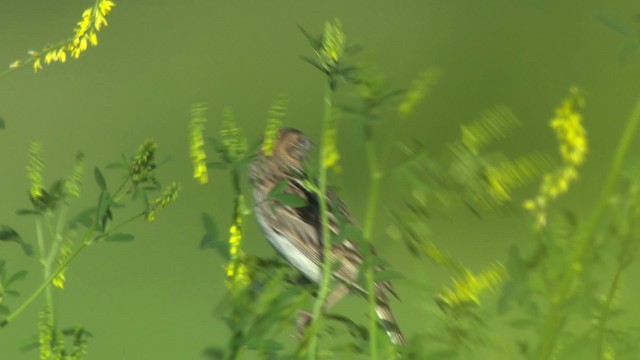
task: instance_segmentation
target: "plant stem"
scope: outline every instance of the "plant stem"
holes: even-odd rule
[[[551,306],[547,320],[538,358],[544,360],[551,358],[560,333],[567,319],[567,315],[563,307],[573,294],[574,284],[582,272],[586,256],[596,240],[595,233],[599,227],[608,207],[609,200],[617,183],[627,154],[640,122],[640,99],[636,104],[618,145],[607,181],[595,209],[585,230],[579,234],[576,242],[577,247],[572,257],[571,262],[560,283],[558,289],[553,296]]]
[[[317,328],[322,312],[323,305],[329,293],[330,285],[332,276],[331,271],[331,235],[329,230],[328,217],[328,209],[326,196],[327,182],[327,168],[325,163],[326,135],[333,125],[332,92],[329,80],[325,89],[323,114],[322,135],[323,139],[320,151],[320,157],[317,194],[321,219],[321,242],[323,245],[323,252],[322,277],[318,296],[314,305],[312,314],[311,335],[309,342],[308,355],[308,360],[315,360],[317,355]]]
[[[50,276],[51,270],[51,264],[48,260],[49,256],[47,256],[43,230],[43,217],[44,217],[48,217],[49,215],[39,216],[35,219],[36,230],[36,235],[40,256],[40,260],[42,267],[44,282]],[[48,285],[44,288],[45,294],[45,303],[48,310],[46,313],[48,318],[46,323],[54,324],[54,313],[52,289],[49,282]],[[50,252],[54,250],[51,248]]]
[[[365,142],[365,149],[369,166],[370,180],[370,187],[363,232],[364,239],[369,245],[364,255],[365,259],[364,264],[366,273],[367,297],[369,304],[369,345],[371,358],[375,360],[378,358],[377,352],[378,348],[377,341],[377,330],[376,295],[374,277],[374,269],[372,261],[372,235],[378,200],[380,182],[381,178],[372,131],[372,127],[369,123],[363,126]]]
[[[95,219],[93,223],[81,241],[66,259],[64,259],[52,273],[51,269],[54,263],[47,264],[47,259],[44,259],[44,240],[42,232],[42,219],[36,220],[36,226],[38,245],[40,249],[41,256],[41,260],[45,269],[43,273],[44,280],[20,306],[3,320],[0,323],[0,328],[5,327],[21,314],[30,304],[34,302],[41,293],[46,290],[46,302],[49,307],[51,315],[53,313],[51,287],[51,283],[53,279],[66,269],[68,265],[83,249],[99,239],[104,238],[111,234],[115,230],[132,221],[144,215],[144,212],[134,216],[115,226],[111,230],[93,238],[93,234],[97,227],[99,219]],[[114,198],[122,191],[129,178],[127,177],[114,196]],[[52,255],[48,259],[56,259]]]
[[[48,274],[38,288],[14,311],[6,318],[0,322],[0,328],[5,327],[21,314],[44,290],[48,288],[55,277],[67,268],[68,265],[84,248],[92,243],[90,240],[95,229],[95,225],[88,231],[83,240],[63,262],[52,272]]]

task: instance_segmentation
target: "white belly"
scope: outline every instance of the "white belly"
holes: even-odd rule
[[[285,237],[271,229],[264,221],[264,215],[257,213],[261,209],[257,209],[256,218],[269,242],[290,264],[303,273],[306,277],[315,282],[319,283],[321,279],[321,268],[309,259],[287,239]]]

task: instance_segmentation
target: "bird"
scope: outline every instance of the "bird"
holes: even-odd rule
[[[305,183],[307,176],[304,164],[314,146],[310,139],[301,131],[291,128],[280,128],[274,138],[270,155],[261,146],[248,171],[253,194],[253,204],[255,216],[262,232],[275,250],[308,279],[319,284],[322,278],[323,251],[325,242],[322,236],[320,207],[316,192],[309,190]],[[349,292],[355,292],[366,297],[369,293],[358,281],[359,272],[363,266],[363,256],[357,244],[352,239],[344,239],[331,244],[332,262],[336,262],[332,275],[337,280],[336,285],[323,304],[323,310],[327,311]],[[404,347],[407,343],[389,304],[389,295],[399,298],[389,281],[378,281],[374,283],[376,306],[376,314],[392,343]],[[325,197],[327,205],[329,229],[335,239],[341,232],[340,224],[341,218],[352,225],[357,226],[356,221],[345,204],[332,191],[327,190]],[[290,206],[270,196],[275,187],[284,183],[283,193],[294,195],[304,200],[304,206]],[[311,319],[311,314],[303,313],[307,318],[302,322],[304,327]],[[382,266],[376,266],[376,271],[382,270]]]

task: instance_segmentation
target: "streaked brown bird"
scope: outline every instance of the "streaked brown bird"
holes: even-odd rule
[[[323,247],[325,242],[321,235],[321,220],[319,204],[316,194],[305,188],[303,181],[306,177],[303,164],[312,146],[312,142],[299,130],[284,127],[278,133],[274,141],[272,154],[268,156],[260,150],[249,171],[250,180],[253,187],[253,198],[255,215],[263,233],[274,248],[292,265],[312,281],[319,283],[322,277]],[[337,286],[332,290],[323,306],[326,311],[351,290],[365,296],[368,292],[357,281],[359,272],[363,264],[363,258],[356,243],[348,239],[331,244],[332,262],[337,262],[333,275],[337,280]],[[406,342],[389,305],[389,293],[397,298],[390,281],[379,281],[375,283],[376,313],[389,337],[394,344],[405,346]],[[328,207],[329,229],[336,239],[341,231],[336,213],[352,224],[356,224],[354,219],[345,205],[334,193],[327,191],[325,195]],[[297,196],[305,201],[305,205],[301,207],[289,206],[269,196],[274,187],[282,182],[286,182],[283,192]]]

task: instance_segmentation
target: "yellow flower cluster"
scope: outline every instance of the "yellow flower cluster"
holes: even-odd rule
[[[285,116],[287,107],[287,98],[281,97],[274,101],[268,112],[268,118],[262,147],[262,151],[265,156],[272,156],[276,138],[283,122],[282,119]]]
[[[242,217],[239,211],[237,211],[232,225],[229,231],[230,236],[229,241],[230,248],[229,249],[231,261],[226,267],[227,285],[229,288],[233,288],[238,285],[243,286],[249,284],[249,273],[248,269],[242,260],[243,254],[241,248],[242,238],[243,234],[242,229]]]
[[[44,182],[42,172],[44,167],[43,160],[41,155],[42,147],[40,143],[36,141],[32,141],[30,145],[28,160],[27,170],[28,176],[31,182],[30,195],[32,199],[38,199],[43,196],[43,192]]]
[[[108,25],[106,17],[115,5],[114,1],[106,0],[97,0],[94,6],[84,11],[81,19],[74,30],[74,37],[60,45],[52,46],[44,50],[44,60],[40,53],[32,52],[34,59],[33,67],[36,72],[44,67],[41,63],[49,64],[53,62],[59,62],[64,63],[69,55],[74,58],[79,58],[80,54],[87,50],[89,45],[98,46],[97,32],[104,26]]]
[[[550,127],[555,130],[558,141],[563,164],[561,168],[544,175],[539,193],[535,199],[527,200],[524,204],[525,208],[535,213],[536,217],[536,226],[540,229],[546,225],[546,207],[549,201],[568,191],[569,185],[579,177],[577,168],[583,164],[588,150],[586,131],[582,125],[582,115],[575,110],[585,105],[584,97],[576,87],[570,88],[571,96],[565,99],[555,112],[555,116],[550,122]]]
[[[325,67],[331,68],[336,66],[344,54],[344,49],[346,40],[341,23],[337,18],[332,22],[327,22],[325,25],[322,41],[322,47],[319,52],[318,55]]]
[[[193,177],[201,184],[206,184],[208,181],[208,174],[206,158],[206,153],[204,149],[205,142],[204,137],[205,124],[207,120],[204,114],[207,108],[205,104],[195,104],[191,110],[191,119],[189,125],[189,129],[190,133],[189,137],[190,151],[190,155],[194,169]]]
[[[243,158],[247,150],[246,140],[243,134],[242,129],[237,126],[232,108],[225,108],[223,114],[223,121],[222,128],[220,132],[222,145],[226,154],[229,158],[230,161],[235,161]]]
[[[82,178],[84,171],[84,156],[80,151],[76,155],[76,159],[74,167],[71,174],[65,182],[65,192],[71,196],[80,197],[80,189],[82,182]]]
[[[442,301],[450,307],[469,304],[480,305],[480,295],[487,290],[492,290],[503,281],[505,270],[503,266],[499,264],[495,264],[477,275],[466,269],[464,275],[458,279],[454,279],[454,289],[446,288],[439,296]]]
[[[436,68],[431,68],[419,74],[405,94],[403,101],[399,104],[397,112],[401,117],[405,117],[412,113],[415,106],[420,103],[427,93],[437,84],[441,71]]]
[[[322,166],[325,168],[333,168],[335,172],[340,172],[341,168],[338,162],[340,158],[340,154],[337,150],[337,129],[333,127],[324,131],[324,145],[322,150],[323,156],[322,155],[323,161]]]
[[[511,190],[517,187],[526,184],[545,170],[541,170],[547,167],[547,161],[544,156],[534,153],[534,154],[525,156],[512,160],[507,160],[486,169],[485,172],[486,179],[489,186],[490,192],[497,202],[504,202],[511,199]]]
[[[154,203],[150,210],[146,216],[146,220],[150,222],[154,221],[155,217],[158,213],[166,208],[169,204],[177,199],[181,187],[179,183],[173,182],[169,187],[165,189],[162,196],[155,199]]]
[[[72,253],[72,249],[74,244],[72,240],[68,240],[60,247],[59,254],[56,261],[59,266],[66,261]],[[58,274],[52,281],[52,284],[59,289],[63,289],[66,281],[66,268]]]

